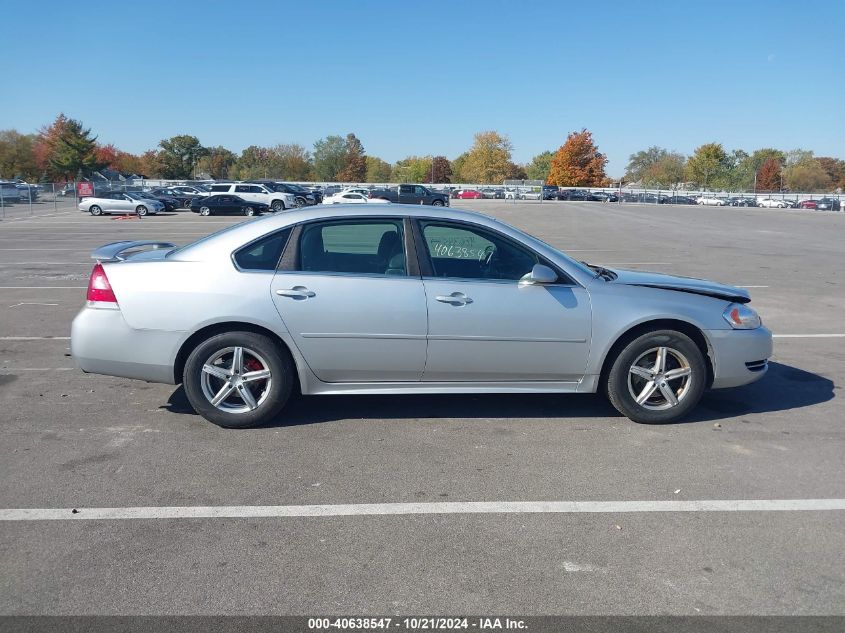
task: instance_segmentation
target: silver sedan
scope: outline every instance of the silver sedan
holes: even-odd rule
[[[620,412],[639,423],[667,423],[689,414],[707,388],[735,387],[764,376],[773,341],[742,289],[702,280],[586,265],[535,238],[490,217],[454,209],[398,205],[330,206],[304,208],[235,225],[181,248],[162,242],[117,242],[97,249],[86,304],[72,325],[72,355],[82,371],[182,385],[193,408],[207,419],[226,428],[258,425],[278,418],[294,388],[305,394],[520,393],[605,393]]]
[[[135,214],[142,216],[149,214],[156,214],[165,210],[165,206],[161,201],[145,197],[137,192],[110,191],[84,198],[78,203],[78,210],[88,212],[92,215],[97,216],[110,213]]]

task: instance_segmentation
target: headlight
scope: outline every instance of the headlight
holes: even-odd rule
[[[762,323],[761,318],[755,310],[744,304],[732,303],[723,311],[723,318],[730,324],[733,329],[743,329],[747,330],[759,328]]]

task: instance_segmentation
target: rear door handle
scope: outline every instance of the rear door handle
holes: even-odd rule
[[[275,291],[277,295],[298,299],[305,299],[313,297],[317,294],[303,286],[294,286],[293,288],[287,289],[279,289]]]
[[[467,297],[464,293],[458,292],[454,292],[449,295],[440,295],[435,297],[437,301],[457,306],[461,306],[474,302],[471,298]]]

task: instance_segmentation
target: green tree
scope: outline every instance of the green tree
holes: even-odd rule
[[[205,155],[198,159],[196,171],[201,172],[207,172],[215,179],[225,179],[231,176],[231,170],[237,161],[237,155],[222,146],[215,147],[207,148]]]
[[[640,151],[630,155],[624,178],[627,181],[639,182],[643,179],[649,169],[656,163],[669,156],[669,150],[656,146],[652,146],[644,150]]]
[[[483,131],[475,135],[473,144],[461,166],[461,176],[464,181],[478,183],[501,183],[512,173],[511,160],[512,144],[508,138],[495,131]]]
[[[529,179],[546,181],[550,170],[553,153],[550,151],[545,151],[533,157],[531,161],[525,168],[526,178]]]
[[[432,161],[432,157],[409,156],[395,163],[391,177],[391,181],[402,183],[420,183],[427,182],[430,178]]]
[[[307,181],[312,179],[313,173],[313,166],[311,154],[302,146],[298,144],[279,144],[272,148],[272,160],[277,166],[279,177],[289,180],[298,181]]]
[[[82,122],[74,119],[67,119],[51,150],[49,161],[50,170],[55,174],[69,180],[80,175],[88,177],[96,170],[102,169],[105,165],[97,156],[97,149],[96,136],[92,136],[90,129],[84,128]]]
[[[331,135],[315,142],[313,154],[315,178],[320,181],[338,181],[339,175],[345,166],[347,153],[346,141],[343,137],[335,135]]]
[[[343,167],[337,176],[338,180],[342,182],[364,182],[366,175],[366,158],[364,149],[362,143],[352,132],[346,135],[345,144],[345,151]]]
[[[0,131],[0,177],[12,179],[19,178],[34,180],[38,178],[39,171],[37,167],[33,150],[36,139],[35,135],[24,135],[15,130]]]
[[[191,135],[179,135],[166,139],[161,140],[159,144],[160,150],[157,156],[159,172],[163,178],[183,179],[191,178],[196,170],[198,160],[207,155],[208,150],[202,146],[198,138]]]
[[[366,182],[371,183],[385,183],[389,182],[391,178],[392,168],[390,164],[378,157],[366,155]]]
[[[729,168],[729,157],[720,143],[710,143],[699,146],[687,161],[685,172],[686,180],[703,188],[712,187],[717,183],[724,180],[725,175]]]
[[[463,175],[464,166],[468,156],[468,152],[465,152],[460,155],[451,161],[452,177],[452,182],[455,183],[467,182],[469,180]]]
[[[789,166],[783,172],[784,184],[790,191],[807,192],[820,192],[827,191],[832,188],[833,184],[819,161],[813,158],[808,158],[804,157],[801,161]]]

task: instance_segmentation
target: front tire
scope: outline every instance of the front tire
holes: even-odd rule
[[[92,216],[98,216],[102,215],[103,211],[102,211],[101,207],[100,207],[96,205],[92,205],[94,206],[90,207],[89,211]]]
[[[663,424],[678,421],[687,415],[699,402],[707,385],[707,367],[703,354],[696,344],[685,334],[672,330],[658,330],[643,334],[626,345],[615,358],[606,379],[605,390],[612,405],[621,413],[635,422],[646,424]]]
[[[289,354],[270,338],[257,333],[236,331],[215,335],[198,345],[188,357],[183,374],[183,384],[187,398],[197,413],[216,425],[226,428],[246,428],[265,424],[275,419],[287,403],[294,383],[295,367]]]
[[[440,200],[435,200],[432,202],[432,206],[436,206],[440,207],[444,206],[444,203]]]
[[[285,205],[283,201],[279,200],[274,200],[271,205],[272,210],[275,212],[284,211],[285,209]]]
[[[249,217],[254,216],[255,213],[253,208],[251,207],[245,207],[243,210],[243,215]]]
[[[139,205],[136,209],[136,211],[137,215],[142,217],[147,215],[148,211],[147,207],[143,205]]]
[[[210,208],[204,206],[200,208],[199,214],[202,216],[210,216],[211,212]]]

